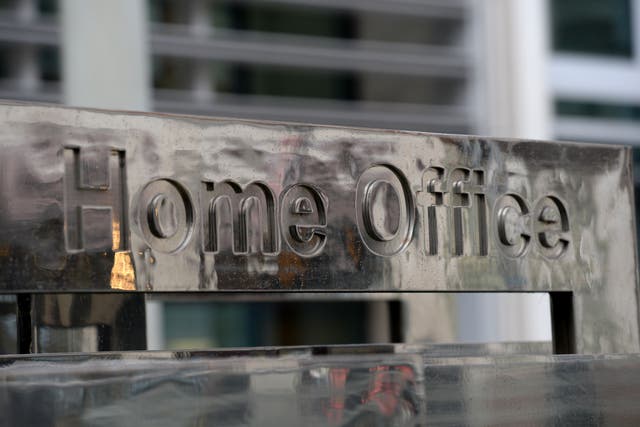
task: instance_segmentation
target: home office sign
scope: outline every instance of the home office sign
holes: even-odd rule
[[[66,109],[52,107],[3,105],[0,229],[0,288],[48,290],[238,290],[497,291],[558,291],[598,285],[612,270],[606,263],[617,251],[634,252],[629,150],[621,147],[430,134]]]

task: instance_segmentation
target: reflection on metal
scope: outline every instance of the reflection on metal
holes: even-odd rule
[[[633,212],[629,149],[623,147],[506,140],[400,132],[67,109],[55,107],[1,104],[0,205],[0,292],[98,291],[125,290],[148,291],[467,291],[550,292],[552,300],[567,291],[559,314],[571,312],[567,351],[587,353],[639,351],[638,315]]]
[[[624,147],[490,139],[415,133],[240,121],[4,104],[0,109],[0,292],[11,294],[2,333],[15,317],[16,352],[85,352],[89,355],[0,356],[0,410],[8,425],[207,425],[477,425],[510,424],[615,425],[640,423],[640,352],[630,151]],[[448,292],[439,302],[424,294],[406,306],[406,340],[450,339],[456,326],[452,292],[549,292],[554,343],[463,345],[391,345],[238,349],[197,352],[95,353],[100,351],[146,350],[145,292],[179,292],[182,298],[265,298],[316,299],[332,290],[376,299],[405,298],[412,292]],[[619,356],[594,356],[605,352],[627,353]],[[552,357],[551,352],[584,354]],[[152,333],[153,346],[161,341]],[[392,317],[380,311],[371,315]]]
[[[11,354],[18,353],[17,328],[17,303],[15,295],[0,295],[0,354]]]
[[[212,424],[278,426],[323,425],[329,426],[500,425],[553,425],[574,426],[597,425],[637,425],[640,421],[637,402],[640,395],[640,357],[636,355],[600,356],[527,356],[520,354],[491,357],[492,350],[462,346],[445,348],[377,346],[357,347],[265,349],[250,351],[124,353],[0,358],[0,379],[3,384],[0,407],[7,425],[208,425]],[[34,401],[40,403],[37,410],[33,410]]]
[[[214,365],[207,357],[186,355],[176,359],[177,354],[158,353],[148,358],[135,354],[113,354],[112,360],[65,356],[61,359],[49,356],[41,361],[1,360],[0,376],[4,389],[0,402],[4,420],[10,425],[42,425],[63,423],[67,425],[279,425],[369,425],[377,421],[387,425],[413,425],[426,415],[421,360],[418,355],[369,355],[325,357],[310,357],[302,352],[278,359],[241,357],[216,358]],[[34,402],[29,396],[47,404],[37,411],[28,410]],[[58,370],[59,374],[52,378],[50,368]],[[120,366],[117,372],[112,369],[115,364]],[[53,390],[66,390],[61,394]]]
[[[575,343],[568,349],[586,353],[640,351],[637,314],[635,248],[629,149],[623,147],[505,140],[398,132],[109,112],[6,104],[1,106],[0,157],[0,236],[5,248],[0,254],[0,291],[11,292],[139,290],[144,291],[427,291],[509,291],[569,292]]]
[[[45,352],[49,353],[70,352],[96,352],[104,349],[104,345],[100,344],[105,341],[104,333],[101,327],[96,325],[92,326],[74,327],[70,326],[64,327],[57,327],[39,326],[36,328],[37,338],[34,348],[34,352]]]
[[[131,257],[129,252],[114,252],[114,264],[111,273],[110,287],[115,290],[123,290],[130,291],[135,290],[135,275],[131,261]]]
[[[146,333],[144,295],[140,294],[37,294],[33,296],[31,328],[33,334],[31,352],[38,353],[142,350],[146,349]]]

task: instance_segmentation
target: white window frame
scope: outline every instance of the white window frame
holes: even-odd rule
[[[632,25],[632,56],[628,58],[590,54],[552,52],[550,64],[550,82],[554,99],[568,99],[578,101],[623,105],[640,105],[640,0],[630,0]],[[630,144],[640,146],[640,123],[615,119],[586,117],[560,117],[556,115],[554,119],[554,133],[556,138],[566,139]]]

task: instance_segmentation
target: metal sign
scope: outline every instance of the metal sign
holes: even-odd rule
[[[597,334],[600,348],[638,347],[634,222],[629,148],[68,109],[48,106],[0,105],[0,289],[7,292],[137,290],[137,291],[573,291],[578,334]],[[620,314],[600,325],[593,319],[586,330],[582,317],[587,310]],[[624,337],[608,340],[604,328],[620,328]]]

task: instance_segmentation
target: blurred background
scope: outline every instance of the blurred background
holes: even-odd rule
[[[640,145],[640,0],[96,0],[0,0],[0,98],[84,106],[439,132]],[[148,348],[199,348],[217,346],[274,345],[373,342],[550,341],[549,298],[544,294],[514,295],[345,295],[338,298],[327,295],[264,296],[261,300],[214,296],[147,296],[146,305]],[[16,317],[0,314],[7,323]],[[640,165],[640,150],[634,157]]]

